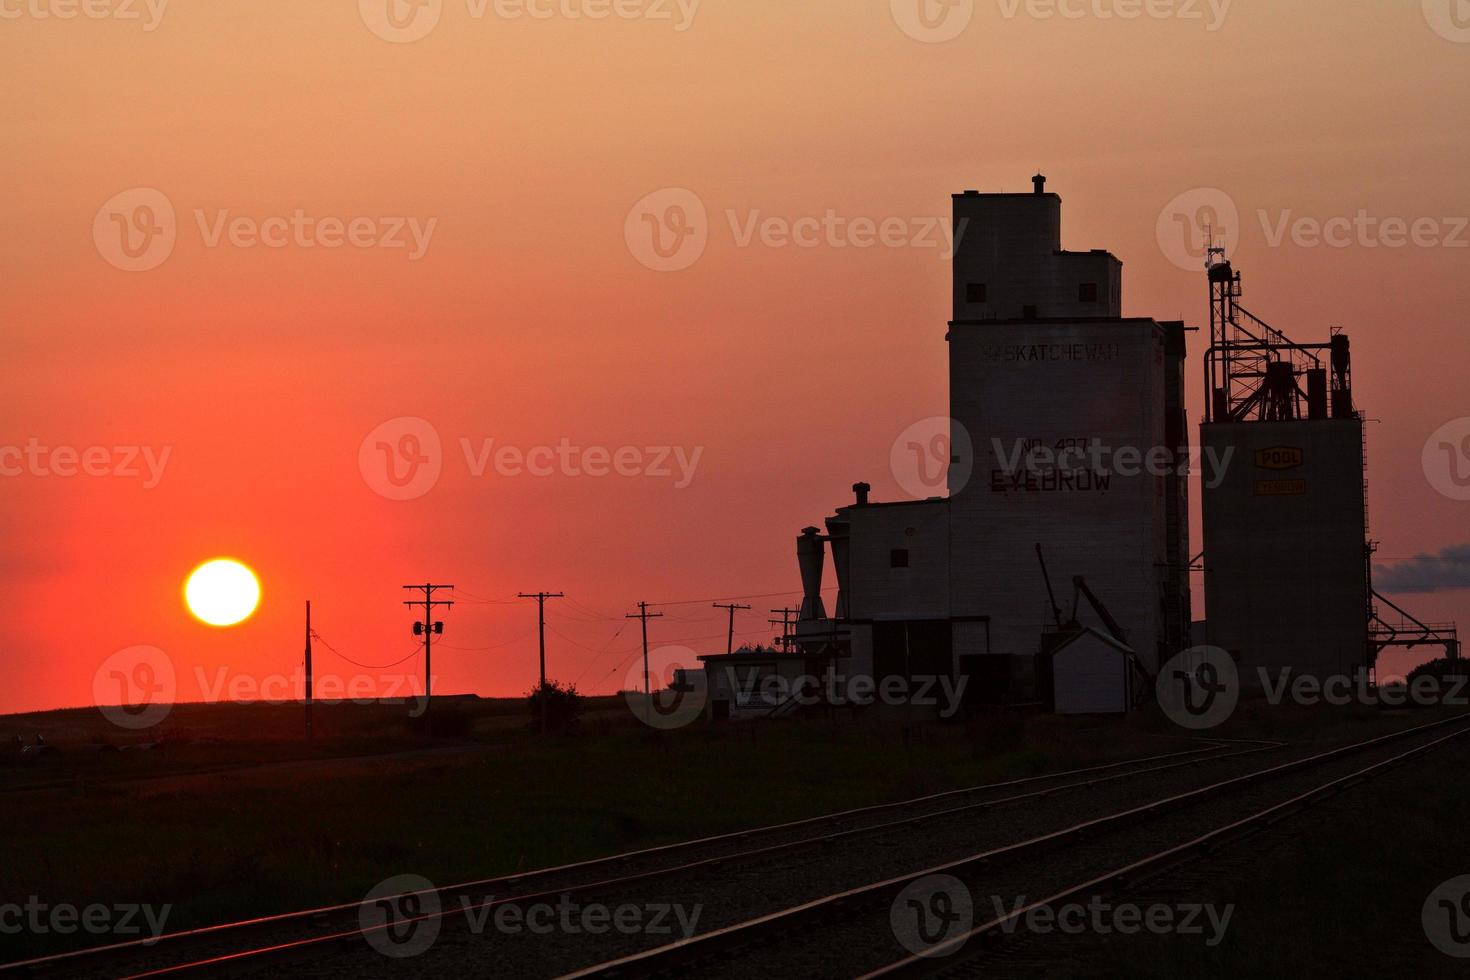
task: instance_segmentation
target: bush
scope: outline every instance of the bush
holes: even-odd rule
[[[1465,677],[1470,674],[1470,663],[1463,659],[1440,658],[1420,665],[1410,672],[1407,679],[1411,683],[1418,678],[1424,676],[1430,676],[1441,679],[1453,677]]]
[[[533,731],[563,732],[576,727],[583,705],[583,698],[572,683],[564,686],[552,679],[530,691],[527,699],[531,715],[531,727]]]
[[[1406,680],[1406,685],[1411,692],[1415,690],[1414,684],[1422,678],[1432,678],[1436,683],[1429,691],[1436,702],[1464,704],[1463,699],[1470,694],[1470,664],[1463,659],[1440,658],[1421,665],[1410,672]]]

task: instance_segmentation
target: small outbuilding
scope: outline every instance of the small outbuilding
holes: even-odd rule
[[[1085,627],[1055,639],[1048,655],[1055,713],[1067,715],[1094,714],[1125,714],[1133,708],[1143,670],[1135,652],[1126,644],[1095,628]]]
[[[803,653],[761,649],[743,649],[731,654],[698,657],[703,665],[708,702],[707,714],[714,721],[782,717],[798,710],[803,695],[821,694],[805,689],[807,660]]]

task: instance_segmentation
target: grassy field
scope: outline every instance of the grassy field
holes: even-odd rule
[[[24,763],[13,752],[0,755],[0,796],[5,830],[0,842],[0,896],[77,905],[126,902],[173,905],[169,931],[264,913],[356,900],[386,876],[411,872],[441,883],[511,872],[985,782],[1191,747],[1164,719],[1144,713],[1125,720],[1063,718],[1018,711],[995,712],[954,724],[909,724],[867,716],[653,730],[637,722],[620,698],[592,699],[577,734],[541,737],[529,733],[524,702],[467,700],[442,710],[461,712],[461,736],[428,740],[401,706],[322,706],[318,711],[318,738],[309,743],[300,736],[300,706],[180,706],[150,735],[119,737],[94,710],[0,718],[0,740],[42,733],[60,752]],[[1429,713],[1262,711],[1247,706],[1220,735],[1323,743],[1428,720]],[[3,938],[2,961],[99,940],[50,935]],[[158,739],[158,749],[99,753],[88,745]]]

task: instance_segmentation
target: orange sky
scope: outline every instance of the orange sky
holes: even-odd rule
[[[53,16],[65,0],[0,0],[3,263],[5,446],[138,446],[169,455],[161,477],[3,475],[6,684],[0,712],[89,702],[95,667],[118,648],[152,643],[176,661],[182,698],[198,697],[197,670],[261,677],[293,671],[301,653],[301,601],[312,598],[321,634],[345,654],[370,665],[400,659],[413,644],[400,584],[432,578],[496,600],[522,590],[565,590],[582,605],[552,604],[551,674],[599,693],[616,689],[638,637],[622,617],[635,603],[794,591],[793,537],[869,479],[879,500],[900,495],[887,461],[897,432],[946,408],[947,267],[936,248],[741,246],[728,217],[919,219],[945,215],[954,190],[1024,190],[1038,166],[1063,198],[1067,248],[1108,247],[1125,261],[1125,313],[1207,322],[1203,273],[1177,268],[1155,236],[1161,208],[1195,187],[1221,188],[1240,210],[1237,251],[1251,309],[1306,340],[1338,323],[1353,334],[1358,401],[1370,417],[1372,534],[1391,558],[1470,540],[1470,506],[1436,492],[1419,461],[1430,432],[1469,413],[1469,233],[1446,220],[1468,215],[1470,42],[1408,0],[1236,0],[1217,24],[1206,0],[1179,0],[1175,17],[1103,18],[1128,0],[1078,0],[1074,19],[1006,0],[977,0],[969,26],[947,43],[921,43],[898,27],[887,0],[704,0],[694,9],[652,0],[622,7],[645,16],[589,19],[599,0],[555,0],[547,18],[501,16],[468,0],[444,0],[437,25],[418,41],[394,44],[372,33],[356,3],[172,0],[152,28],[142,0],[139,20]],[[516,695],[535,682],[534,604],[463,604],[448,612],[438,689]],[[460,441],[517,446],[673,446],[702,451],[693,478],[473,475]],[[257,222],[301,211],[308,218],[435,221],[425,249],[208,244],[222,212]],[[709,247],[689,269],[662,273],[645,268],[625,245],[624,224],[635,201],[664,187],[692,190],[709,211]],[[394,502],[374,492],[359,470],[358,447],[376,425],[401,416],[428,419],[443,441],[443,475],[424,497]],[[113,195],[138,187],[157,189],[175,210],[175,248],[155,269],[119,270],[94,236],[94,219]],[[240,556],[261,574],[266,600],[248,625],[211,631],[183,613],[178,587],[194,564],[220,553]],[[1287,217],[1435,219],[1447,244],[1391,247],[1270,244],[1270,227]],[[725,615],[702,602],[668,609],[652,636],[716,650]],[[1406,597],[1413,611],[1470,625],[1470,603],[1463,591]],[[769,637],[764,611],[790,597],[774,596],[741,618],[742,637]],[[318,669],[348,677],[358,670],[324,653]],[[1198,420],[1198,334],[1188,376]]]

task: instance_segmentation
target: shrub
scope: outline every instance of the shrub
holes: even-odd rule
[[[530,692],[527,699],[531,715],[531,727],[533,731],[560,732],[566,731],[576,726],[582,709],[583,697],[577,691],[574,684],[563,685],[553,680],[548,680]]]
[[[1438,683],[1429,690],[1437,702],[1463,704],[1464,700],[1470,693],[1470,664],[1463,659],[1440,658],[1421,665],[1410,672],[1406,680],[1406,685],[1411,692],[1415,690],[1415,682],[1422,678],[1432,678]]]

